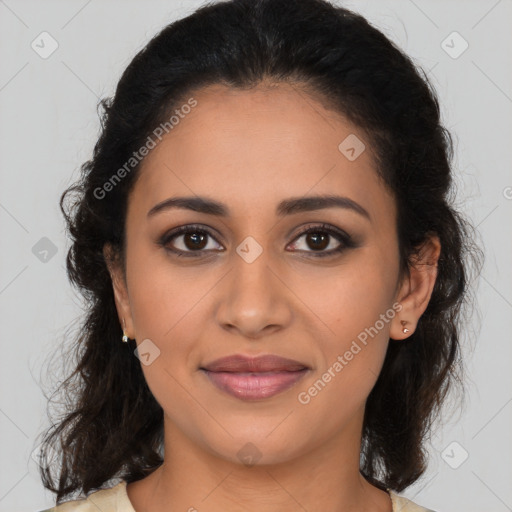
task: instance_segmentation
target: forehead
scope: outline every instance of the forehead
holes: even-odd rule
[[[260,208],[266,202],[277,204],[282,197],[318,194],[339,193],[367,205],[368,209],[389,208],[391,198],[377,176],[371,149],[362,132],[340,114],[326,108],[303,90],[289,84],[262,86],[248,90],[232,89],[219,85],[210,86],[190,94],[198,104],[180,117],[180,121],[145,158],[140,169],[140,177],[135,188],[133,201],[147,210],[157,203],[169,197],[181,195],[210,195],[236,209]],[[354,159],[347,158],[347,144],[354,146],[357,151],[366,148]]]

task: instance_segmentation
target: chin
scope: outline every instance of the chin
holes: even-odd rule
[[[306,447],[299,445],[293,435],[289,435],[284,431],[279,435],[276,433],[268,434],[272,429],[259,433],[255,433],[253,428],[252,434],[232,433],[234,437],[228,436],[223,443],[218,440],[211,440],[209,446],[209,450],[217,456],[227,461],[249,467],[267,465],[274,465],[288,462],[296,458],[306,451]]]

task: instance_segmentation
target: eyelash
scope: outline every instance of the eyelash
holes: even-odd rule
[[[341,244],[338,248],[327,251],[320,252],[308,251],[301,252],[311,253],[310,256],[314,258],[322,258],[336,255],[347,249],[356,247],[356,245],[350,236],[346,233],[327,224],[322,224],[313,226],[305,226],[296,236],[293,241],[294,242],[303,236],[312,233],[319,234],[326,234],[336,239]],[[179,257],[200,257],[204,250],[192,251],[184,251],[177,249],[172,249],[168,247],[169,242],[175,238],[183,234],[198,233],[204,233],[215,240],[215,237],[210,230],[200,225],[193,224],[180,227],[163,235],[157,243],[168,251]]]

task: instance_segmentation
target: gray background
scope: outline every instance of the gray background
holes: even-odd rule
[[[31,454],[46,423],[46,401],[41,390],[50,353],[65,339],[66,330],[80,312],[80,300],[67,282],[64,260],[68,245],[58,204],[60,194],[78,175],[79,165],[89,158],[100,127],[95,107],[99,98],[113,93],[115,84],[132,57],[164,25],[203,4],[198,1],[42,1],[0,0],[1,63],[0,70],[0,223],[2,248],[0,255],[1,370],[0,375],[0,511],[37,511],[53,504],[52,495],[44,490]],[[444,426],[431,437],[429,469],[421,480],[401,494],[437,511],[498,512],[512,510],[512,371],[511,315],[512,175],[509,167],[512,159],[511,0],[435,1],[418,0],[352,1],[342,3],[368,17],[430,74],[440,96],[444,121],[455,137],[455,168],[459,207],[472,218],[486,247],[486,261],[481,278],[476,283],[479,314],[472,317],[464,343],[469,373],[466,409],[446,417]],[[31,47],[32,41],[42,46],[40,33],[46,31],[58,42],[58,49],[45,60]],[[466,40],[469,47],[458,56]],[[45,49],[50,49],[50,39],[45,39]]]

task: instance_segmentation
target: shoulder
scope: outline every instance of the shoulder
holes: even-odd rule
[[[431,509],[425,508],[404,497],[399,495],[388,489],[391,499],[393,506],[393,512],[436,512]]]
[[[65,502],[48,509],[43,510],[39,512],[98,512],[99,509],[102,512],[135,512],[128,499],[126,492],[126,482],[124,480],[112,487],[98,490],[90,494],[85,498]]]

